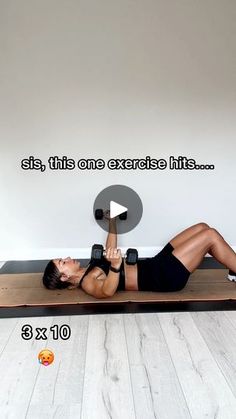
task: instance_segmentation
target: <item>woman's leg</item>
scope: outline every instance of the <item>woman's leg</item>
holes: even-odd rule
[[[177,235],[172,239],[171,238],[170,243],[174,248],[174,249],[179,246],[187,240],[196,234],[206,229],[209,229],[210,227],[208,224],[204,223],[198,223],[186,229]]]
[[[174,249],[178,246],[183,243],[194,235],[206,229],[210,229],[210,226],[207,224],[203,222],[194,225],[186,229],[170,240],[170,244],[174,247]],[[207,253],[208,253],[212,256],[213,256],[210,249],[209,249]]]
[[[234,272],[236,272],[236,254],[220,234],[218,231],[213,228],[207,228],[191,237],[187,240],[175,248],[172,252],[185,266],[191,273],[197,268],[206,254],[206,253],[210,253],[218,261]]]

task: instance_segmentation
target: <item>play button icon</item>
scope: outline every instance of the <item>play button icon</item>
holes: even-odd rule
[[[118,202],[111,201],[110,204],[110,218],[114,218],[126,212],[127,212],[128,209],[125,207],[117,203]]]
[[[143,210],[142,202],[138,194],[132,189],[124,185],[111,185],[100,192],[97,196],[94,203],[93,210],[94,217],[99,226],[105,231],[109,232],[109,227],[111,232],[117,232],[117,234],[122,234],[127,233],[136,227],[142,218]],[[108,211],[112,222],[110,223],[106,216],[104,216]],[[114,227],[117,229],[113,231]]]

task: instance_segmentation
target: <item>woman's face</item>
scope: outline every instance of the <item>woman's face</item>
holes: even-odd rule
[[[68,257],[67,258],[61,259],[62,258],[57,259],[53,259],[53,261],[57,268],[60,272],[61,273],[67,276],[72,276],[78,273],[78,271],[80,267],[80,262],[77,261]]]

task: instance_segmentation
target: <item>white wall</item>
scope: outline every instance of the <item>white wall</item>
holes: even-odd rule
[[[143,219],[133,232],[120,236],[119,243],[123,246],[160,247],[180,230],[200,221],[205,221],[219,230],[231,244],[235,246],[235,195],[236,73],[236,2],[228,0],[177,0],[119,0],[39,0],[1,0],[0,5],[0,91],[0,139],[1,143],[0,172],[1,201],[0,216],[0,259],[53,257],[73,248],[78,258],[95,242],[103,242],[106,234],[94,222],[92,214],[93,201],[101,189],[112,184],[124,184],[134,189],[141,197],[144,207]],[[23,171],[20,166],[21,160],[31,155],[46,161],[50,155],[67,156],[73,158],[139,158],[147,156],[168,159],[170,155],[192,157],[199,163],[210,163],[216,165],[213,171],[133,171],[113,172],[106,169],[101,172],[61,171]]]

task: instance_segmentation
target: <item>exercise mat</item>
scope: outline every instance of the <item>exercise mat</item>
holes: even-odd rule
[[[126,291],[117,291],[114,296],[101,299],[97,299],[85,293],[81,288],[70,290],[66,289],[60,290],[49,290],[44,287],[41,280],[43,273],[0,274],[0,307],[37,306],[49,306],[73,304],[96,304],[103,303],[146,302],[161,302],[216,301],[236,300],[236,283],[228,281],[226,277],[229,270],[223,269],[198,269],[191,275],[187,284],[181,291],[173,292]]]

